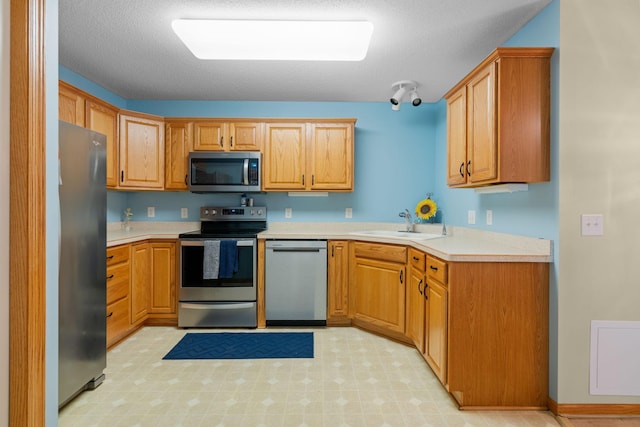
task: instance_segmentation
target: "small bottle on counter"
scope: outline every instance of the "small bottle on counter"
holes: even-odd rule
[[[240,202],[240,206],[244,206],[243,207],[247,205],[247,199],[246,194],[242,194],[241,197]]]

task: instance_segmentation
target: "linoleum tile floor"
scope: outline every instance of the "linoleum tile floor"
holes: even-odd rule
[[[254,331],[265,333],[276,331],[312,331],[314,335],[314,359],[216,360],[162,360],[163,356],[188,332],[214,332],[210,329],[183,330],[169,327],[145,327],[108,352],[105,382],[95,390],[83,392],[59,412],[59,427],[88,427],[93,426],[126,427],[197,427],[267,427],[335,427],[339,426],[362,427],[396,426],[419,427],[554,427],[560,425],[549,411],[460,411],[415,348],[354,328],[272,328]],[[249,329],[234,332],[255,332]]]

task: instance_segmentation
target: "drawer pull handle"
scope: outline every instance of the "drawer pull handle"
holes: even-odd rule
[[[111,312],[105,317],[108,318],[112,317],[113,313],[114,312]]]
[[[112,279],[114,276],[114,274],[110,274],[112,275],[107,276],[107,280]]]
[[[430,267],[430,269],[434,271],[438,271],[438,268],[433,266],[432,264]]]
[[[419,258],[415,256],[411,257],[414,259],[412,260],[419,261]]]
[[[107,260],[110,260],[114,258],[114,255],[109,255],[111,256],[107,256]]]

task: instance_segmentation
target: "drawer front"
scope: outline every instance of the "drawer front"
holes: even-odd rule
[[[391,262],[406,263],[407,249],[403,246],[399,246],[383,244],[356,242],[354,245],[354,256]]]
[[[130,245],[122,245],[119,246],[107,248],[106,254],[107,260],[107,266],[115,265],[123,262],[129,260],[129,255]]]
[[[106,311],[107,319],[106,325],[107,333],[107,345],[109,345],[116,339],[129,329],[130,325],[129,312],[129,298],[127,297],[107,306],[107,313]]]
[[[107,297],[107,304],[110,304],[120,299],[128,296],[129,290],[129,263],[121,265],[123,266],[125,271],[113,272],[113,270],[117,269],[121,270],[119,266],[113,269],[107,269],[107,283],[106,287]],[[112,273],[114,277],[111,277]]]
[[[426,269],[427,277],[436,280],[441,283],[446,285],[448,280],[447,271],[447,263],[434,257],[428,256],[426,258],[427,267]]]
[[[426,254],[413,248],[409,248],[409,262],[412,267],[422,272],[425,272],[426,258]]]

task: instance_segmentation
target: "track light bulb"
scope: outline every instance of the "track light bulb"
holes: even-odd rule
[[[410,97],[412,105],[414,106],[418,106],[420,105],[422,101],[417,92],[417,90],[418,89],[414,88],[411,93]]]
[[[400,87],[390,99],[391,104],[395,105],[399,105],[402,101],[402,99],[404,96],[406,92],[406,88],[404,86],[400,86]]]

